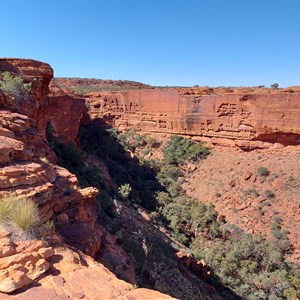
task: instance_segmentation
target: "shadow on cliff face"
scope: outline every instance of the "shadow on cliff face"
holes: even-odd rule
[[[276,132],[272,133],[269,133],[259,134],[256,138],[255,140],[259,140],[264,142],[275,143],[279,143],[283,145],[283,146],[287,146],[292,145],[296,146],[300,145],[300,134],[295,133],[281,132]]]
[[[151,168],[145,164],[141,164],[137,157],[132,157],[128,151],[125,151],[123,147],[110,132],[110,127],[100,119],[96,119],[86,126],[81,126],[78,136],[78,140],[81,148],[87,153],[95,157],[105,165],[110,176],[115,184],[119,187],[129,184],[132,189],[128,197],[133,203],[139,204],[149,210],[155,210],[157,204],[154,193],[156,191],[163,191],[164,189],[156,178],[156,172]]]
[[[132,157],[116,139],[110,127],[102,120],[98,119],[91,122],[86,126],[81,126],[78,136],[78,142],[82,150],[106,165],[109,175],[118,188],[128,183],[132,188],[128,198],[131,202],[121,201],[115,202],[106,210],[106,214],[113,218],[100,219],[101,224],[114,235],[129,257],[130,263],[133,267],[136,275],[136,282],[139,287],[155,289],[181,299],[241,299],[231,291],[223,286],[217,277],[207,275],[208,269],[200,264],[195,263],[196,269],[191,268],[192,263],[186,264],[177,258],[176,252],[184,247],[176,242],[159,224],[153,223],[140,207],[134,209],[131,203],[140,205],[148,210],[153,211],[159,206],[155,196],[158,191],[165,191],[165,187],[160,184],[157,178],[157,170],[140,161],[136,156]],[[100,250],[99,257],[101,262],[105,262],[104,254]],[[110,269],[118,275],[118,267]],[[103,199],[100,194],[100,203],[103,208]]]
[[[53,137],[49,123],[47,136],[48,141],[55,151],[58,159],[59,164],[76,174],[82,187],[94,186],[102,190],[99,199],[102,211],[99,217],[99,223],[116,238],[117,243],[125,250],[129,258],[129,263],[135,271],[137,286],[155,289],[181,299],[208,299],[241,299],[222,285],[217,277],[207,275],[208,269],[199,264],[199,270],[192,270],[175,255],[178,250],[186,248],[179,244],[165,231],[146,217],[140,207],[136,210],[132,204],[138,204],[153,212],[157,207],[155,192],[166,190],[156,179],[156,171],[149,166],[140,162],[138,158],[132,157],[116,139],[107,124],[101,120],[94,120],[85,126],[81,126],[77,139],[80,149],[74,145],[61,143]],[[105,248],[107,244],[103,241],[98,259],[120,278],[126,279],[126,270],[122,269],[120,254]],[[127,200],[118,191],[118,187],[125,185],[129,184],[132,188]]]

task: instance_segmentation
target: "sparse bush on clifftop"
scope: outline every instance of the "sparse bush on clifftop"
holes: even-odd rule
[[[279,85],[278,83],[273,83],[272,85],[271,83],[271,88],[276,89],[280,86]]]
[[[19,100],[20,99],[24,99],[30,93],[31,89],[31,83],[24,83],[22,78],[18,76],[16,76],[9,72],[4,72],[2,75],[2,79],[0,82],[0,89],[5,92],[9,94],[15,98]]]
[[[269,198],[274,198],[275,196],[274,192],[273,192],[270,190],[266,190],[265,193],[266,197]]]

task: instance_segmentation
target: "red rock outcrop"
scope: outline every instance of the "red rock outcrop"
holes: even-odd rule
[[[40,105],[33,118],[37,121],[37,126],[45,139],[46,132],[46,127],[50,125],[54,135],[62,141],[66,143],[73,143],[75,140],[78,132],[79,126],[85,122],[85,117],[87,114],[87,110],[84,99],[75,96],[71,96],[67,94],[61,89],[57,86],[52,81],[49,87],[51,92],[49,94]]]
[[[67,170],[56,165],[56,157],[45,138],[46,126],[50,123],[55,135],[65,142],[74,142],[86,109],[84,101],[67,95],[54,85],[51,89],[52,93],[48,95],[48,86],[53,74],[51,66],[37,61],[17,59],[0,59],[0,80],[2,72],[7,71],[22,78],[23,83],[31,83],[31,92],[20,100],[8,92],[0,92],[0,200],[13,194],[18,198],[29,198],[37,203],[42,221],[53,220],[56,232],[51,232],[50,242],[55,249],[55,255],[52,248],[41,241],[13,241],[8,233],[0,234],[0,299],[33,299],[37,300],[58,299],[123,299],[172,299],[168,296],[148,289],[136,289],[130,284],[118,279],[103,266],[81,252],[94,256],[100,250],[103,233],[109,240],[109,235],[96,223],[100,207],[95,197],[100,193],[95,187],[80,188],[77,178]],[[1,292],[15,294],[7,296]],[[71,250],[69,244],[76,247]],[[68,242],[68,247],[61,245]],[[132,276],[134,282],[134,272]]]
[[[75,139],[83,112],[85,108],[84,100],[76,100],[62,92],[55,95],[48,95],[49,90],[48,86],[53,75],[53,69],[47,64],[31,60],[11,59],[0,59],[0,68],[2,72],[7,71],[22,78],[24,82],[29,82],[33,85],[30,94],[27,99],[22,99],[21,105],[15,106],[17,102],[8,92],[5,96],[5,102],[0,109],[0,138],[1,142],[0,151],[1,164],[0,177],[0,199],[13,193],[19,198],[30,198],[37,203],[45,221],[51,218],[55,220],[63,212],[68,217],[60,233],[66,235],[74,229],[75,223],[80,227],[80,233],[85,236],[84,240],[74,239],[77,245],[82,244],[79,248],[89,254],[94,255],[100,249],[101,231],[96,222],[98,209],[95,198],[99,192],[93,188],[80,189],[77,178],[66,170],[55,165],[56,159],[45,138],[46,125],[49,121],[59,137],[64,136],[64,141],[71,142]],[[66,118],[66,112],[70,109],[70,112]],[[72,111],[72,104],[75,105]],[[67,240],[72,243],[71,239]]]
[[[0,253],[0,299],[1,297],[1,293],[10,293],[30,284],[42,274],[46,272],[49,268],[49,264],[47,260],[54,255],[53,247],[48,247],[44,241],[36,240],[32,240],[17,242],[14,243],[10,238],[10,233],[2,231],[0,233],[0,244],[1,248]]]
[[[25,299],[45,300],[56,299],[99,299],[100,296],[103,300],[116,299],[125,300],[134,299],[138,300],[143,299],[173,299],[170,297],[158,292],[145,289],[136,289],[131,285],[120,280],[103,266],[81,252],[76,250],[75,252],[65,246],[53,248],[47,246],[44,241],[36,240],[31,240],[14,243],[10,238],[9,234],[5,232],[0,232],[0,299]],[[28,286],[32,287],[22,292],[7,296],[2,293],[11,293]]]
[[[8,97],[3,101],[4,107],[8,108],[7,107],[20,110],[24,112],[28,117],[32,117],[38,107],[40,102],[44,99],[49,92],[49,84],[53,76],[53,70],[48,64],[33,60],[10,58],[0,59],[0,73],[9,72],[13,74],[22,78],[24,83],[31,83],[30,97],[24,101],[17,101]]]
[[[259,89],[254,90],[248,89],[238,89],[234,90],[222,89],[149,89],[134,91],[90,93],[84,97],[91,104],[89,113],[92,119],[103,118],[113,126],[122,130],[130,128],[138,128],[145,132],[171,133],[191,136],[197,139],[210,142],[215,145],[235,146],[245,150],[251,150],[257,148],[267,148],[276,143],[287,145],[300,145],[300,94],[297,90],[292,92],[281,90]]]
[[[5,299],[28,300],[28,299],[41,300],[53,300],[76,299],[99,300],[97,299],[110,300],[133,300],[154,299],[152,300],[173,299],[171,297],[155,291],[140,288],[136,289],[131,285],[119,279],[102,265],[96,262],[92,259],[79,251],[75,252],[65,247],[55,248],[55,252],[48,260],[49,268],[47,273],[41,278],[37,279],[37,284],[23,292],[8,296],[0,293],[0,299]]]

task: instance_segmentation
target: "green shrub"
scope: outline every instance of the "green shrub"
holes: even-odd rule
[[[206,147],[205,147],[203,143],[197,143],[193,140],[176,135],[173,135],[163,150],[164,160],[167,163],[177,164],[189,161],[195,161],[204,158],[210,154],[210,150]]]
[[[162,191],[157,191],[155,194],[155,198],[157,202],[158,205],[161,206],[165,206],[172,202],[173,200],[170,195],[169,193]]]
[[[275,194],[270,190],[266,190],[265,193],[266,197],[269,198],[274,198],[275,196]]]
[[[121,185],[118,190],[120,194],[123,198],[128,198],[128,197],[132,190],[132,186],[131,188],[130,184],[126,183],[126,184]]]
[[[22,99],[30,93],[31,89],[31,83],[24,84],[22,78],[18,76],[16,76],[9,72],[4,72],[2,75],[2,79],[0,82],[0,89],[5,92],[11,95],[17,99]]]
[[[11,216],[11,221],[19,228],[25,231],[31,228],[33,228],[39,225],[40,221],[40,219],[37,206],[33,201],[26,199],[16,200],[12,205],[13,205],[13,210]]]
[[[258,174],[261,176],[267,176],[271,173],[270,172],[266,167],[261,167],[257,169]]]
[[[288,178],[288,181],[294,181],[296,179],[294,177],[290,175]]]
[[[251,194],[256,198],[260,196],[260,195],[257,190],[253,188],[252,190],[251,188]]]
[[[161,145],[160,144],[154,137],[147,137],[146,140],[147,144],[151,147],[149,148],[157,148]]]
[[[0,200],[0,224],[6,223],[9,219],[12,212],[12,200],[13,202],[14,198],[10,197],[2,200]]]
[[[136,149],[146,145],[147,144],[146,139],[146,137],[137,133],[138,129],[134,128],[129,130],[122,132],[124,133],[118,133],[116,137],[117,137],[118,142],[123,146],[125,150],[129,150],[133,152],[135,152]]]
[[[263,207],[264,206],[271,206],[272,205],[270,201],[264,200],[266,201],[261,202],[261,206]]]

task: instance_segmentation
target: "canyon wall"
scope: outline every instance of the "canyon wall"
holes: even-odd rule
[[[276,142],[285,145],[300,145],[300,93],[296,90],[282,90],[258,89],[247,92],[240,90],[226,90],[196,88],[192,89],[182,89],[147,89],[135,91],[127,91],[111,93],[107,92],[96,92],[85,95],[85,99],[90,103],[90,115],[93,119],[102,118],[112,125],[122,130],[132,128],[138,128],[145,132],[165,133],[187,135],[203,141],[208,141],[215,145],[236,146],[245,150],[251,150],[257,148],[267,148]]]
[[[205,282],[210,280],[207,267],[190,257],[183,254],[176,256],[177,249],[171,247],[172,241],[161,230],[145,219],[130,204],[114,199],[110,207],[111,226],[118,227],[122,235],[114,236],[102,227],[110,223],[110,217],[106,216],[100,225],[99,216],[104,211],[105,203],[104,188],[111,188],[107,182],[101,186],[102,190],[92,187],[84,187],[77,177],[65,168],[60,155],[53,151],[55,143],[60,145],[59,152],[67,157],[68,167],[72,170],[71,163],[79,163],[79,156],[73,155],[78,151],[82,156],[83,163],[77,169],[84,169],[86,173],[94,170],[87,167],[100,165],[99,161],[77,148],[76,140],[80,125],[90,123],[85,100],[72,94],[68,95],[51,81],[53,70],[48,64],[32,60],[20,59],[0,59],[0,201],[32,201],[36,203],[41,221],[40,228],[47,222],[52,222],[52,226],[47,227],[45,241],[39,236],[27,236],[20,241],[14,238],[14,229],[0,226],[0,299],[32,299],[41,300],[60,299],[117,299],[121,300],[172,299],[168,294],[172,294],[181,299],[223,299],[215,288]],[[140,271],[140,279],[144,288],[138,288],[133,284],[138,284],[137,271],[127,253],[118,241],[123,235],[127,242],[127,247],[134,247],[134,253],[147,257]],[[160,258],[147,254],[152,247],[152,238],[157,244],[155,249]],[[32,89],[24,91],[24,84],[29,84]],[[106,266],[97,262],[91,258],[95,257]],[[9,71],[8,83],[5,77]],[[98,167],[97,172],[101,173],[102,169]],[[151,289],[156,289],[167,294],[161,293]],[[3,82],[8,84],[3,89]],[[86,181],[85,186],[90,183]]]
[[[115,243],[114,238],[97,223],[98,214],[101,208],[95,197],[102,192],[93,187],[81,188],[76,176],[57,164],[57,158],[46,139],[46,130],[47,124],[51,125],[54,136],[59,137],[61,141],[75,144],[75,139],[86,110],[85,101],[68,95],[53,85],[49,92],[49,84],[53,75],[53,69],[47,64],[33,60],[19,59],[0,59],[0,81],[6,72],[13,74],[6,87],[0,91],[0,203],[3,199],[31,201],[37,204],[42,223],[52,220],[53,226],[47,230],[47,241],[37,240],[15,240],[12,233],[5,227],[0,227],[0,299],[98,299],[101,294],[101,299],[172,299],[168,296],[148,289],[136,289],[133,285],[120,280],[106,268],[92,259],[100,251],[100,246],[107,256],[113,251],[114,257],[118,257],[118,265],[123,274],[129,274],[127,280],[134,284],[135,278],[134,272],[126,263],[126,253]],[[31,88],[28,92],[22,90],[22,84],[30,84]],[[13,78],[23,79],[21,84],[14,84]],[[109,240],[110,248],[103,245]],[[5,295],[13,291],[15,295]]]

